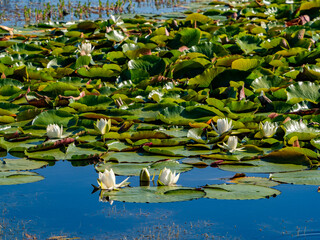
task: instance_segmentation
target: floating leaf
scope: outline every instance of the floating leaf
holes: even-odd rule
[[[257,59],[238,59],[234,61],[233,60],[231,67],[233,69],[244,71],[248,71],[253,69],[259,66],[259,62],[261,62]]]
[[[221,185],[209,185],[204,187],[204,189],[206,193],[206,198],[220,199],[233,200],[247,200],[274,197],[280,194],[281,192],[275,189],[274,189],[267,187],[255,185],[243,184],[223,184]]]
[[[109,152],[108,154],[103,157],[106,161],[113,161],[121,163],[149,163],[156,162],[156,161],[168,159],[168,156],[158,155],[154,155],[146,153],[126,152]],[[172,158],[171,156],[171,159],[175,159],[177,158]]]
[[[289,86],[287,90],[288,101],[295,103],[305,100],[316,103],[319,101],[320,95],[320,85],[312,82],[298,82]]]
[[[162,73],[164,71],[165,67],[165,63],[163,59],[159,57],[151,55],[149,56],[144,56],[138,59],[134,60],[130,60],[128,63],[128,68],[131,69],[139,69],[144,70],[150,74],[151,76]]]
[[[0,171],[19,170],[31,170],[40,168],[48,164],[47,162],[41,161],[35,161],[24,159],[3,159],[1,164],[1,161],[0,164]]]
[[[69,127],[75,125],[76,123],[76,117],[72,114],[68,112],[60,110],[49,110],[39,114],[32,122],[32,125],[47,127],[47,125],[52,124],[58,124],[59,126],[62,125],[65,127]]]
[[[231,179],[230,182],[238,184],[245,184],[256,185],[268,187],[273,187],[278,185],[280,184],[267,178],[255,177],[236,177]]]
[[[249,54],[257,50],[261,49],[261,47],[259,46],[262,41],[259,37],[251,35],[245,35],[238,38],[237,38],[236,42],[243,51],[245,54]]]
[[[110,201],[135,202],[136,203],[151,203],[170,202],[187,201],[204,197],[205,193],[201,190],[197,190],[192,188],[174,187],[160,186],[162,187],[145,187],[123,188],[118,191],[102,191],[101,194],[102,199],[107,199]]]
[[[305,165],[292,164],[288,163],[282,163],[284,164],[278,163],[269,162],[258,160],[254,160],[250,161],[243,161],[240,163],[231,163],[219,164],[218,167],[223,170],[228,171],[236,172],[251,173],[268,173],[285,172],[289,172],[303,170],[309,169],[309,166]]]
[[[0,185],[14,185],[19,184],[30,183],[40,181],[44,179],[45,178],[41,176],[36,173],[32,172],[14,171],[7,171],[5,172],[0,172]]]
[[[320,171],[318,170],[311,170],[307,171],[302,171],[286,173],[278,173],[272,174],[271,178],[272,180],[286,183],[302,185],[320,185]]]
[[[108,170],[112,169],[116,175],[129,176],[139,176],[141,169],[148,167],[151,164],[149,163],[120,163],[122,164],[112,162],[108,162],[106,163],[101,163],[97,164],[96,169],[97,170],[101,172],[104,172],[105,169],[109,169]]]

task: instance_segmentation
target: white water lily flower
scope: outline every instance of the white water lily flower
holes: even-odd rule
[[[116,18],[114,15],[110,15],[111,20],[115,23],[116,26],[122,25],[124,23],[122,19],[119,17]]]
[[[82,43],[81,46],[78,46],[78,51],[79,51],[81,56],[88,55],[86,56],[91,56],[92,51],[93,53],[94,48],[91,43]]]
[[[180,176],[180,173],[176,175],[176,171],[173,172],[169,169],[165,168],[160,172],[158,180],[158,185],[162,185],[171,186],[175,185],[178,180]]]
[[[102,135],[103,135],[108,132],[110,131],[111,127],[111,119],[106,120],[101,118],[100,121],[98,118],[97,122],[94,125],[95,129]]]
[[[274,7],[270,7],[272,8],[267,8],[267,9],[264,13],[264,14],[269,15],[275,15],[277,13],[278,9]]]
[[[99,172],[99,177],[97,180],[98,183],[101,189],[106,190],[111,190],[126,186],[126,185],[130,184],[126,181],[130,178],[129,177],[127,178],[119,184],[116,184],[115,174],[111,168],[109,172],[106,168],[105,171],[103,173]]]
[[[236,136],[230,136],[228,139],[227,144],[225,143],[223,143],[223,146],[219,145],[221,147],[228,150],[231,154],[232,153],[236,151],[243,151],[242,149],[245,147],[239,148],[237,148],[238,141],[238,137]]]
[[[286,135],[287,135],[294,132],[312,133],[318,132],[318,130],[311,128],[308,127],[304,122],[300,121],[298,121],[290,120],[284,124],[286,131]]]
[[[231,119],[230,121],[226,118],[222,118],[224,119],[218,119],[217,124],[217,128],[212,124],[213,129],[220,135],[231,130],[233,128],[232,121]]]
[[[268,121],[267,120],[264,124],[260,122],[259,126],[261,130],[261,132],[263,136],[269,138],[267,137],[271,137],[276,133],[278,126],[278,124],[276,123],[272,123]]]
[[[153,101],[160,102],[164,94],[162,92],[155,90],[153,90],[149,93],[148,98],[148,99],[155,100]]]
[[[57,124],[50,124],[47,126],[46,133],[47,131],[47,136],[51,139],[63,138],[63,128],[62,124],[60,128]]]

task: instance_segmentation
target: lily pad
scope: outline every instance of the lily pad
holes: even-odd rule
[[[305,100],[315,103],[317,103],[320,97],[320,85],[312,82],[297,82],[296,84],[290,85],[287,89],[288,102],[289,101],[295,103]]]
[[[0,171],[5,171],[14,170],[18,171],[19,170],[31,170],[40,168],[47,165],[49,163],[42,161],[35,161],[24,159],[3,159],[1,164],[1,161],[0,164]]]
[[[301,185],[320,185],[320,171],[318,170],[310,170],[308,171],[302,171],[286,173],[278,173],[272,174],[271,178],[272,180],[281,182],[286,183]]]
[[[68,112],[60,110],[50,110],[40,113],[37,117],[36,116],[32,122],[32,125],[47,127],[47,125],[52,124],[58,124],[59,126],[62,125],[65,127],[67,127],[74,126],[76,123],[76,117],[72,114]]]
[[[105,169],[109,169],[108,170],[112,169],[116,175],[129,176],[139,176],[141,169],[148,167],[151,164],[149,163],[120,163],[109,162],[105,163],[100,163],[96,165],[95,169],[101,172],[104,172]],[[149,173],[152,174],[152,173],[153,172]]]
[[[259,186],[272,187],[279,185],[279,183],[271,180],[267,178],[255,177],[238,177],[230,180],[231,183],[242,184],[259,185]]]
[[[149,163],[156,162],[156,161],[168,159],[168,156],[160,155],[155,155],[147,153],[127,152],[109,152],[102,158],[107,161],[112,161],[122,163]],[[176,158],[170,157],[170,159],[178,159]]]
[[[102,191],[101,194],[102,198],[106,198],[110,201],[134,202],[137,203],[155,203],[174,202],[187,201],[204,197],[205,195],[204,191],[200,190],[197,190],[193,188],[173,187],[162,186],[160,187],[145,187],[123,188],[118,191]]]
[[[38,174],[33,172],[15,171],[7,171],[3,172],[0,172],[0,185],[14,185],[19,184],[30,183],[40,181],[44,179],[45,178]]]
[[[213,184],[215,185],[209,185],[204,187],[204,189],[206,193],[206,198],[220,199],[233,200],[247,200],[274,197],[282,193],[278,190],[267,187],[255,185],[247,184],[225,184],[217,185]]]
[[[286,172],[290,172],[309,169],[309,166],[305,165],[288,164],[284,164],[269,162],[258,160],[253,160],[251,161],[242,161],[241,163],[223,164],[218,165],[219,168],[226,171],[238,172],[251,173],[267,173]]]

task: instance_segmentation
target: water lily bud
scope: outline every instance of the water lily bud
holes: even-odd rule
[[[140,172],[140,182],[148,182],[149,184],[150,180],[150,176],[149,172],[147,168],[143,168]]]
[[[150,182],[150,175],[148,170],[146,169],[148,168],[143,168],[140,173],[140,186],[149,186]]]

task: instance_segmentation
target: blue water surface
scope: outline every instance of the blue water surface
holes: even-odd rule
[[[3,228],[0,233],[8,239],[12,236],[21,236],[26,233],[41,239],[56,235],[79,237],[83,239],[156,239],[151,236],[158,237],[158,239],[214,239],[257,239],[320,239],[319,219],[320,211],[318,205],[320,195],[317,191],[317,186],[304,186],[283,184],[276,187],[283,193],[275,198],[256,200],[225,200],[203,199],[184,202],[149,204],[115,202],[111,205],[107,202],[99,202],[99,192],[91,194],[98,175],[92,165],[81,167],[75,167],[66,161],[59,161],[52,166],[35,171],[46,178],[40,182],[9,186],[0,186],[1,220]],[[194,169],[181,175],[178,183],[184,186],[196,187],[220,182],[219,178],[230,177],[234,174],[214,168],[208,167],[201,169]],[[138,177],[130,177],[131,186],[139,186]],[[125,178],[117,176],[117,182]]]

